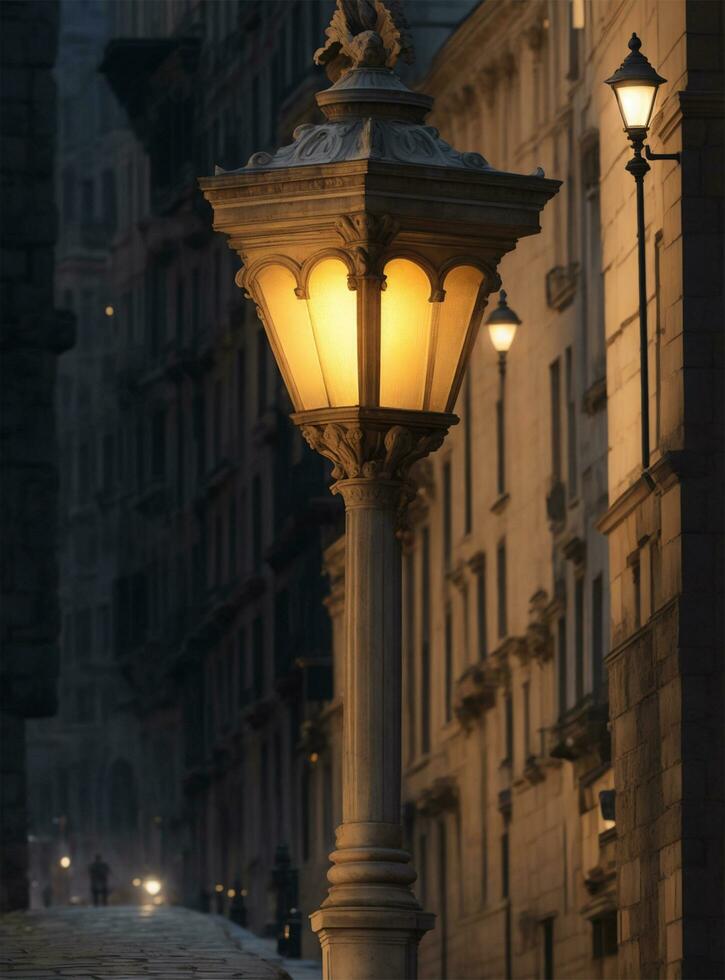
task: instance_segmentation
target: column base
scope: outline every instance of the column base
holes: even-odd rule
[[[323,980],[417,980],[417,950],[419,942],[425,932],[433,928],[435,915],[418,910],[385,907],[375,908],[329,907],[318,910],[310,916],[312,930],[318,934],[322,948]]]

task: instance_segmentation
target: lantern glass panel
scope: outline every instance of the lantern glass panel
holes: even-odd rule
[[[511,322],[493,322],[488,325],[489,334],[493,346],[496,351],[504,354],[508,352],[513,342],[517,330],[518,324],[512,320]]]
[[[615,90],[624,124],[626,129],[648,129],[658,86],[650,84],[629,84],[616,86]]]
[[[476,328],[472,321],[483,277],[482,271],[470,266],[459,266],[451,270],[444,281],[445,297],[442,303],[432,304],[435,311],[431,350],[432,366],[432,381],[423,406],[428,410],[442,412],[448,410],[448,404],[455,381],[466,338],[471,327]]]
[[[385,266],[386,286],[381,296],[381,324],[380,405],[384,407],[418,410],[423,409],[430,350],[433,305],[430,301],[431,284],[422,267],[407,259],[397,258],[389,261]]]
[[[295,293],[296,279],[288,268],[278,265],[265,266],[257,275],[256,281],[260,291],[265,312],[266,325],[271,332],[270,343],[294,405],[297,411],[329,406],[318,354],[306,303],[298,299]]]
[[[335,258],[324,258],[315,265],[309,276],[307,306],[329,405],[334,407],[358,405],[357,306],[356,293],[348,288],[348,269],[342,260]]]

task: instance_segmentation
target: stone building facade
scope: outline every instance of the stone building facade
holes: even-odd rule
[[[197,190],[196,176],[243,163],[252,152],[286,142],[294,126],[310,117],[321,73],[310,62],[331,15],[331,2],[149,2],[65,4],[60,72],[62,151],[57,170],[64,217],[56,264],[56,293],[79,313],[79,349],[64,359],[58,408],[63,442],[63,656],[60,718],[34,731],[33,797],[39,838],[37,880],[52,880],[58,900],[86,899],[86,866],[98,850],[113,868],[113,901],[133,899],[132,879],[152,872],[163,880],[165,899],[242,915],[256,931],[277,930],[274,859],[292,855],[288,904],[297,904],[293,871],[314,843],[304,801],[308,795],[307,756],[315,739],[305,719],[331,696],[330,622],[323,606],[322,546],[340,533],[340,505],[326,494],[325,463],[307,451],[287,417],[290,408],[260,324],[233,281],[239,262],[211,229],[210,215]],[[470,3],[426,5],[417,28],[424,60]],[[68,874],[56,869],[61,850],[73,858]]]
[[[437,913],[436,927],[420,944],[421,977],[500,977],[717,976],[722,970],[722,404],[722,340],[709,330],[722,315],[722,125],[722,22],[715,17],[707,40],[703,4],[489,2],[477,6],[440,52],[421,88],[437,100],[430,120],[459,149],[481,152],[495,167],[529,173],[538,165],[566,183],[544,217],[542,234],[522,243],[500,266],[510,304],[524,320],[508,356],[504,389],[486,330],[481,331],[457,410],[462,422],[418,474],[419,488],[404,543],[404,655],[405,821],[423,907]],[[653,150],[683,150],[682,165],[654,162],[646,183],[652,460],[646,475],[641,471],[634,181],[623,169],[629,149],[612,94],[602,83],[623,59],[632,30],[643,36],[646,53],[669,82],[661,90],[652,129]],[[338,768],[342,687],[320,717],[317,810],[324,800],[320,767]],[[337,679],[341,666],[344,542],[326,552]],[[303,888],[318,902],[325,893],[322,851],[302,869]]]
[[[26,720],[55,713],[59,631],[57,554],[58,454],[53,408],[57,355],[73,343],[73,320],[55,309],[53,290],[53,247],[58,229],[52,177],[56,145],[55,92],[52,74],[58,39],[58,5],[53,2],[6,3],[0,8],[2,43],[2,152],[0,158],[3,194],[0,355],[0,411],[2,576],[0,626],[0,912],[26,907],[29,901],[26,786]]]

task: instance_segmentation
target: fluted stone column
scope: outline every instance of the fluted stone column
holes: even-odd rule
[[[314,448],[336,461],[334,492],[341,493],[346,506],[345,664],[343,768],[343,821],[336,834],[336,849],[331,856],[329,896],[310,920],[322,943],[324,980],[413,980],[417,975],[417,946],[422,935],[433,926],[434,916],[422,910],[410,888],[416,877],[407,851],[402,848],[401,803],[401,555],[397,532],[409,491],[406,477],[410,463],[438,446],[446,428],[418,432],[389,423],[370,430],[335,425],[303,432]]]

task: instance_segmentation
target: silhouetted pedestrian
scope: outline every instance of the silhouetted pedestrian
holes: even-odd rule
[[[110,875],[110,869],[107,863],[104,862],[100,854],[96,854],[94,862],[88,866],[92,896],[94,906],[103,905],[107,905],[108,891],[108,879]]]

